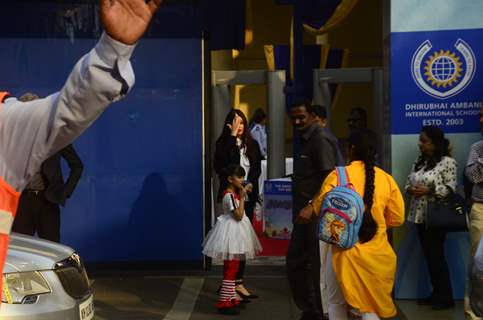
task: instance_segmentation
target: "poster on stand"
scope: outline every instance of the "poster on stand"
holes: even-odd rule
[[[290,179],[274,179],[264,181],[264,234],[266,237],[278,239],[290,239],[292,228],[292,183]]]

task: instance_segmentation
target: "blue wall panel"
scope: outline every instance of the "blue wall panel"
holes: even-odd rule
[[[200,39],[143,39],[135,52],[132,61],[136,75],[136,84],[128,97],[109,108],[91,128],[74,143],[84,163],[84,174],[73,196],[62,211],[62,242],[76,248],[88,262],[136,261],[178,261],[201,260],[200,246],[202,239],[203,206],[202,155],[201,46]],[[1,87],[17,95],[30,91],[45,95],[59,90],[75,62],[95,44],[95,40],[39,39],[2,39],[2,49],[0,53]]]

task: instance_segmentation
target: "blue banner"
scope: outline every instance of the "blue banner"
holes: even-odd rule
[[[477,71],[479,62],[483,61],[483,47],[481,40],[483,29],[470,29],[464,30],[392,33],[391,38],[391,90],[392,134],[412,134],[419,133],[423,125],[436,125],[447,133],[479,132],[479,124],[477,119],[483,99],[483,73]]]

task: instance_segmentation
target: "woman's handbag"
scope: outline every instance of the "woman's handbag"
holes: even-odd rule
[[[428,202],[428,208],[427,213],[426,226],[428,229],[433,228],[438,228],[453,232],[464,231],[468,231],[469,227],[468,208],[463,197],[453,191],[449,195],[443,198],[437,198],[433,201]]]

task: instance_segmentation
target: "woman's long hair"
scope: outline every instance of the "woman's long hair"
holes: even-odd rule
[[[351,160],[356,160],[363,161],[365,165],[365,181],[363,201],[364,201],[365,209],[361,227],[359,231],[359,241],[362,243],[368,242],[373,238],[377,231],[378,226],[373,217],[371,212],[373,204],[375,185],[375,167],[377,147],[376,145],[377,141],[377,135],[373,132],[366,129],[350,135],[349,140],[350,145],[353,151]]]
[[[231,130],[228,126],[229,123],[231,126],[236,115],[240,116],[244,125],[244,130],[240,139],[241,139],[242,143],[241,148],[247,147],[246,153],[250,159],[253,159],[257,156],[253,153],[257,151],[256,149],[255,151],[253,139],[249,133],[248,125],[246,116],[241,110],[237,109],[232,109],[227,115],[224,122],[224,126],[221,134],[217,141],[222,140],[228,138],[231,134]]]
[[[423,126],[420,133],[425,133],[426,135],[431,141],[434,146],[434,151],[433,155],[429,158],[426,157],[421,153],[416,162],[415,169],[417,171],[424,167],[425,167],[425,171],[429,171],[435,167],[437,163],[439,163],[444,156],[450,156],[450,146],[449,140],[445,138],[444,133],[439,127],[433,126]]]
[[[231,130],[228,125],[230,125],[231,126],[236,115],[240,116],[244,125],[244,130],[241,137],[242,143],[242,147],[246,146],[250,135],[248,133],[247,135],[248,129],[248,124],[247,119],[245,115],[241,110],[237,109],[231,109],[225,118],[223,129],[221,134],[218,140],[226,138],[230,136],[231,134]]]

